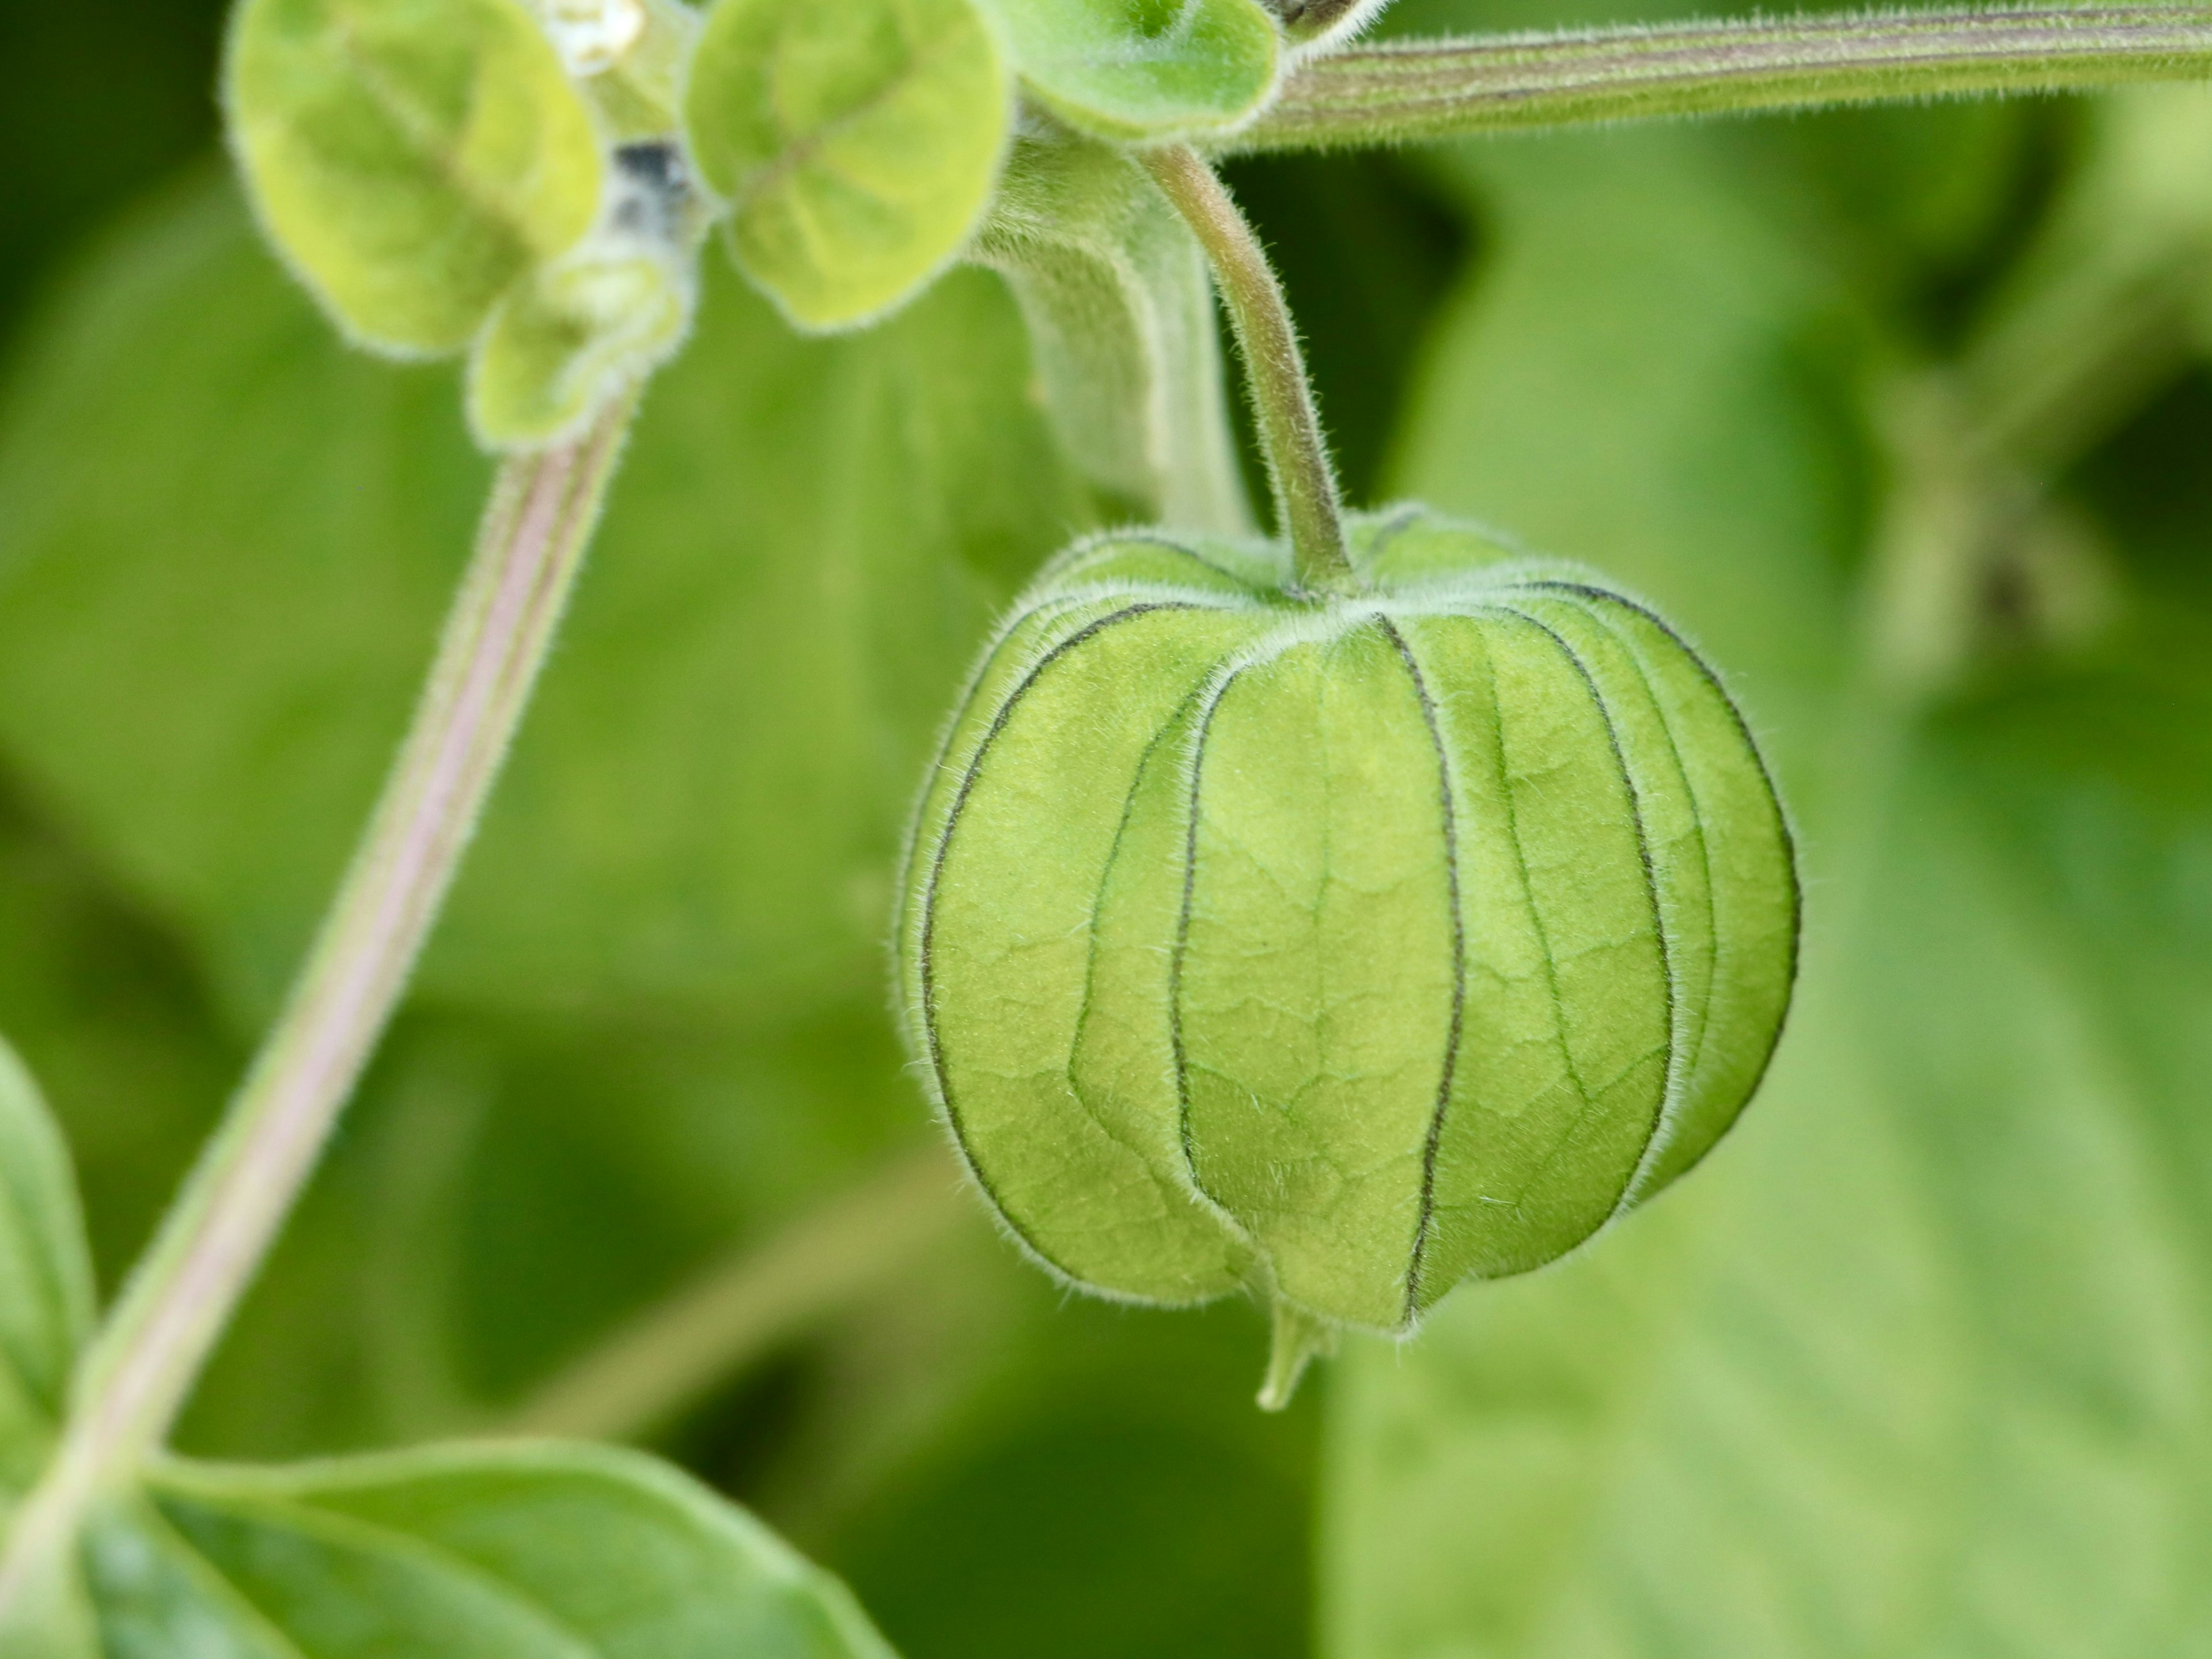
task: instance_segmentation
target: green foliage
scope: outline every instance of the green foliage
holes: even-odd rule
[[[597,112],[607,136],[619,143],[669,138],[680,130],[680,93],[701,27],[699,14],[684,0],[532,0],[535,9]]]
[[[546,36],[520,0],[245,0],[235,12],[223,79],[231,131],[268,231],[344,331],[364,343],[392,351],[436,355],[459,350],[472,337],[501,294],[533,264],[564,252],[584,234],[599,211],[602,165],[591,117]]]
[[[599,409],[634,381],[641,367],[664,361],[681,340],[690,315],[689,274],[651,246],[587,246],[534,272],[514,287],[496,307],[477,343],[469,377],[468,414],[471,431],[489,449],[535,446],[577,434]]]
[[[398,1652],[462,1659],[716,1659],[739,1653],[801,1659],[890,1659],[890,1651],[840,1583],[801,1560],[758,1523],[649,1459],[594,1448],[520,1443],[450,1448],[271,1471],[166,1462],[150,1472],[143,1492],[111,1506],[86,1539],[86,1575],[105,1651],[121,1659],[164,1659],[185,1650],[265,1659],[303,1652],[330,1659]]]
[[[713,10],[692,64],[686,99],[687,134],[707,183],[730,202],[729,242],[737,262],[802,328],[836,329],[869,320],[907,300],[961,249],[981,216],[997,178],[1012,118],[1011,89],[994,34],[967,0],[724,0]]]
[[[182,1444],[210,1457],[282,1458],[471,1431],[726,1249],[759,1240],[928,1127],[884,1018],[879,949],[892,849],[936,726],[994,607],[1093,510],[1034,407],[1018,313],[988,273],[957,271],[908,313],[863,337],[807,343],[711,264],[692,349],[653,387],[592,573],[459,903],[486,921],[448,916],[418,1012],[404,1019],[185,1424]],[[17,1022],[81,1147],[104,1261],[119,1271],[301,948],[404,714],[485,477],[452,414],[451,375],[349,359],[254,246],[235,206],[198,179],[130,221],[70,290],[22,367],[0,453],[9,485],[0,628],[21,628],[17,693],[76,723],[63,778],[27,717],[7,763],[59,823],[0,864],[0,1018]],[[677,1449],[859,1584],[902,1651],[921,1657],[1153,1652],[1187,1629],[1234,1659],[1274,1659],[1303,1645],[1312,1417],[1260,1420],[1249,1407],[1255,1326],[1245,1313],[1147,1321],[1077,1306],[1000,1251],[981,1223],[679,1428]],[[138,495],[107,493],[82,442],[131,467]],[[1032,1588],[975,1610],[973,1565]],[[120,630],[102,648],[56,649],[92,616]],[[155,695],[156,676],[183,673],[203,690],[196,707]],[[548,902],[589,866],[606,882],[590,902]],[[1060,1470],[1110,1468],[1071,1506]],[[118,685],[116,668],[158,648],[167,665]],[[1070,1632],[1060,1587],[1081,1588],[1084,1628]],[[1181,1495],[1193,1470],[1215,1489],[1204,1506]],[[220,993],[211,1022],[184,969]],[[76,761],[115,765],[94,789]]]
[[[983,0],[1005,29],[1023,84],[1050,111],[1075,128],[1100,138],[1127,143],[1153,142],[1231,129],[1258,111],[1275,87],[1281,47],[1279,25],[1258,0]]]
[[[1845,880],[1824,896],[1839,937],[1809,964],[1800,1031],[1738,1146],[1717,1161],[1701,1207],[1655,1216],[1553,1278],[1447,1310],[1410,1355],[1361,1354],[1341,1400],[1332,1527],[1335,1600],[1331,1650],[1349,1656],[1431,1654],[1445,1640],[1478,1655],[1763,1654],[2015,1648],[2025,1615],[2051,1652],[2186,1654],[2201,1607],[2212,1424],[2191,1382],[2206,1363],[2203,1154],[2194,1091],[2170,1066],[2202,1046],[2205,952],[2203,800],[2179,801],[2172,742],[2064,755],[2034,697],[1946,721],[1860,779],[1874,801],[1832,854]],[[2101,712],[2164,726],[2138,690],[2099,688]]]
[[[0,1021],[46,1096],[75,1155],[98,1280],[112,1285],[127,1271],[235,1079],[240,1056],[209,1024],[200,988],[183,952],[143,915],[120,902],[79,849],[29,817],[19,800],[0,796],[0,936],[12,942],[0,956]]]
[[[1792,781],[1809,849],[1808,960],[1792,1029],[1761,1101],[1692,1188],[1559,1271],[1454,1303],[1409,1350],[1357,1352],[1334,1405],[1326,1528],[1325,1650],[1340,1659],[1971,1651],[2182,1655],[2201,1622],[2211,1421],[2191,1382],[2207,1360],[2201,1086],[2209,980],[2206,599],[2201,573],[2127,549],[2132,617],[2087,643],[2050,633],[2044,567],[1954,537],[1942,556],[1996,559],[2004,576],[1967,589],[1947,704],[1926,708],[1882,681],[1855,617],[1885,592],[1892,544],[1863,505],[1876,484],[1855,400],[1872,333],[1791,242],[1802,218],[1747,210],[1734,136],[1581,143],[1467,158],[1453,170],[1484,203],[1497,253],[1446,327],[1401,452],[1401,484],[1496,513],[1551,542],[1571,535],[1668,604],[1723,658]]]
[[[0,1622],[0,1652],[11,1659],[167,1659],[184,1650],[276,1659],[301,1651],[335,1659],[400,1650],[425,1656],[572,1655],[577,1659],[704,1659],[740,1650],[809,1659],[890,1659],[890,1651],[840,1583],[802,1559],[760,1523],[652,1459],[599,1448],[520,1443],[438,1447],[380,1459],[251,1469],[161,1461],[106,1500],[76,1552],[63,1537],[24,1561],[31,1577]],[[40,1472],[93,1313],[91,1273],[68,1155],[21,1065],[0,1046],[0,1524]]]
[[[1299,161],[1243,197],[1286,275],[1351,470],[1576,555],[1659,600],[1726,669],[1800,809],[1814,882],[1807,986],[1769,1093],[1694,1183],[1557,1271],[1457,1298],[1407,1348],[1363,1347],[1333,1381],[1320,1559],[1331,1659],[1991,1651],[2182,1659],[2203,1623],[2212,1437],[2204,1407],[2212,930],[2204,468],[2212,380],[2172,381],[2204,331],[2203,98],[1910,111],[1340,165]],[[890,1050],[874,951],[896,830],[935,720],[991,608],[1098,514],[1233,514],[1191,246],[1120,157],[1031,111],[980,234],[947,246],[1000,273],[960,272],[868,337],[803,343],[727,278],[709,277],[695,353],[657,383],[571,633],[410,1013],[184,1431],[194,1450],[258,1458],[479,1428],[690,1271],[860,1179],[921,1116]],[[485,479],[454,412],[454,376],[346,361],[248,242],[235,207],[194,191],[108,243],[16,366],[0,432],[0,1012],[77,1147],[102,1271],[120,1272],[296,957],[398,731]],[[1249,1412],[1249,1312],[1152,1317],[1055,1297],[975,1225],[764,1362],[670,1431],[669,1447],[846,1575],[910,1659],[1303,1653],[1311,1418]],[[89,4],[11,17],[5,275],[18,281],[41,225],[102,210],[104,184],[191,130],[206,68],[149,66],[155,23]],[[125,1565],[177,1563],[181,1516],[245,1577],[365,1528],[295,1500],[311,1476],[189,1468],[102,1534]],[[649,52],[574,82],[601,141],[665,136],[686,10],[650,5]],[[511,355],[514,434],[556,432],[593,334]],[[1538,0],[1407,2],[1416,28],[1601,22]],[[33,1659],[97,1652],[86,1602],[59,1572]],[[1420,251],[1365,216],[1379,179],[1445,222]],[[1010,64],[1038,105],[1096,131],[1033,55]],[[0,1474],[12,1491],[40,1454],[50,1402]],[[1929,672],[1900,672],[1888,647],[1904,613]],[[1066,13],[1111,40],[1135,9]],[[1426,309],[1448,271],[1460,281],[1441,330]]]
[[[1402,1329],[1462,1279],[1523,1273],[1557,1258],[1698,1160],[1741,1109],[1771,1053],[1795,971],[1796,893],[1787,838],[1762,767],[1718,683],[1662,621],[1565,568],[1521,561],[1481,535],[1406,508],[1353,530],[1354,589],[1317,605],[1287,593],[1277,547],[1109,538],[1075,552],[1024,599],[957,717],[918,819],[900,932],[905,1009],[950,1126],[1009,1227],[1049,1266],[1079,1283],[1150,1301],[1192,1302],[1247,1283],[1322,1322]]]
[[[68,1153],[29,1075],[4,1042],[0,1042],[0,1518],[35,1479],[62,1417],[76,1355],[90,1329],[94,1310],[92,1275]]]
[[[1089,508],[1030,401],[1018,316],[991,277],[968,272],[884,329],[845,341],[805,343],[730,281],[711,282],[693,347],[653,389],[568,633],[421,981],[432,1000],[538,1006],[664,997],[788,1011],[876,993],[881,908],[914,776],[989,611]],[[484,483],[438,373],[389,371],[341,352],[258,250],[225,196],[196,188],[152,216],[89,283],[17,385],[0,457],[0,726],[16,763],[187,939],[243,1033],[271,1010],[337,875],[405,716]],[[131,492],[86,487],[100,454],[132,456]],[[179,675],[197,688],[191,699],[161,694]]]

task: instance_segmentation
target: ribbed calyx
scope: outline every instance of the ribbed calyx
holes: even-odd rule
[[[1692,1166],[1730,1125],[1759,1080],[1783,1022],[1794,974],[1799,901],[1787,826],[1744,723],[1711,672],[1663,620],[1582,570],[1520,556],[1475,529],[1405,508],[1352,521],[1355,591],[1316,599],[1288,592],[1287,556],[1277,546],[1126,532],[1078,546],[1043,574],[988,650],[956,714],[913,829],[898,938],[902,996],[916,1054],[975,1176],[1011,1229],[1045,1265],[1083,1287],[1145,1302],[1192,1304],[1247,1287],[1279,1303],[1278,1330],[1311,1350],[1338,1324],[1402,1332],[1461,1279],[1520,1273],[1556,1259]]]

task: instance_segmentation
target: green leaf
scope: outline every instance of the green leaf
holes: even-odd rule
[[[1227,418],[1226,395],[1212,283],[1203,254],[1180,217],[1133,159],[1099,143],[1055,138],[1020,141],[972,258],[1004,275],[1021,307],[1055,431],[1070,456],[1097,484],[1133,504],[1137,517],[1182,528],[1226,534],[1249,533],[1251,520]]]
[[[728,241],[738,264],[804,329],[834,330],[867,321],[908,300],[955,256],[973,234],[995,184],[1012,118],[1011,90],[996,38],[969,0],[722,0],[710,16],[690,69],[685,108],[690,146],[708,184],[732,203]]]
[[[76,1358],[90,1329],[94,1309],[92,1273],[69,1154],[29,1075],[4,1042],[0,1042],[0,1516],[36,1480],[63,1414]]]
[[[1150,1315],[1062,1294],[1030,1267],[996,1248],[997,1273],[951,1296],[936,1275],[868,1311],[834,1352],[851,1375],[881,1375],[878,1421],[851,1423],[817,1460],[783,1472],[778,1486],[815,1528],[831,1524],[822,1546],[909,1659],[1128,1659],[1156,1655],[1273,1659],[1310,1653],[1310,1498],[1316,1413],[1303,1403],[1279,1415],[1251,1408],[1251,1373],[1265,1328],[1248,1306]],[[915,1425],[917,1395],[943,1394],[943,1366],[953,1358],[988,1374],[951,1414]],[[984,1288],[1014,1302],[1018,1320],[944,1326]],[[915,1376],[917,1350],[936,1364]]]
[[[422,971],[428,1000],[575,1007],[667,997],[769,1019],[878,995],[890,860],[934,728],[994,607],[1094,509],[1051,443],[1013,304],[987,272],[958,272],[885,329],[824,342],[798,338],[741,284],[709,272],[693,348],[654,383],[557,655]],[[448,374],[375,364],[339,351],[258,250],[227,197],[195,187],[125,232],[35,345],[0,422],[0,748],[97,859],[189,943],[236,1030],[250,1034],[276,1004],[340,871],[406,718],[488,483],[455,415]]]
[[[2192,1654],[2204,1626],[2212,1462],[2212,1194],[2202,1097],[2212,993],[2212,690],[2201,568],[2191,598],[2146,591],[2136,629],[2083,668],[2037,661],[1924,720],[1864,693],[1837,647],[1856,636],[1859,596],[1835,590],[1869,520],[1838,374],[1803,343],[1822,323],[1820,289],[1773,231],[1722,206],[1691,145],[1610,140],[1469,164],[1499,203],[1496,261],[1440,345],[1405,482],[1489,499],[1492,514],[1661,588],[1720,658],[1791,772],[1810,855],[1807,972],[1775,1073],[1729,1142],[1685,1188],[1559,1271],[1452,1304],[1406,1349],[1351,1354],[1335,1395],[1323,1528],[1325,1652],[1341,1659],[1624,1659],[1910,1653]]]
[[[679,105],[682,81],[699,34],[702,20],[685,0],[529,0],[594,109],[608,137],[618,143],[673,137],[680,126]]]
[[[46,1092],[72,1156],[89,1231],[95,1282],[117,1283],[129,1268],[235,1083],[242,1056],[215,1028],[191,964],[173,938],[121,902],[87,858],[0,786],[0,1024]]]
[[[592,242],[526,276],[500,301],[477,345],[469,369],[468,410],[471,428],[480,442],[495,450],[541,447],[576,434],[608,404],[674,352],[690,319],[690,285],[683,269],[657,248],[617,242],[605,246]]]
[[[763,1244],[784,1226],[930,1133],[877,997],[859,995],[826,1015],[757,1030],[661,1007],[633,1017],[515,1019],[475,1014],[411,1017],[393,1034],[333,1151],[195,1396],[177,1443],[193,1455],[266,1460],[400,1444],[465,1431],[510,1413],[540,1384],[650,1302],[733,1251]]]
[[[1082,131],[1115,143],[1147,143],[1225,131],[1257,114],[1275,91],[1282,50],[1280,28],[1272,14],[1255,0],[986,0],[1011,40],[1015,64],[1027,89],[1052,112]]]
[[[890,1650],[840,1583],[807,1564],[758,1522],[665,1467],[632,1454],[554,1443],[451,1446],[379,1458],[262,1470],[169,1462],[149,1472],[143,1492],[116,1504],[86,1538],[86,1573],[107,1653],[116,1659],[170,1659],[186,1651],[235,1659],[349,1659],[399,1653],[440,1659],[717,1659],[753,1654],[796,1659],[890,1659]]]
[[[598,211],[603,165],[592,118],[550,41],[520,0],[244,0],[234,16],[223,80],[234,141],[271,238],[344,330],[364,344],[402,353],[441,354],[459,349],[477,330],[502,291],[533,264],[563,252],[583,236]]]

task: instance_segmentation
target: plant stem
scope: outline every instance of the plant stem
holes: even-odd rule
[[[1987,94],[2054,92],[2127,82],[2212,77],[2212,8],[2073,6],[1784,17],[1381,44],[1319,56],[1303,65],[1261,119],[1219,143],[1224,154],[1355,146],[1613,121]]]
[[[1190,226],[1209,258],[1227,307],[1245,367],[1282,532],[1290,541],[1299,584],[1316,591],[1344,586],[1352,575],[1343,534],[1339,491],[1296,331],[1278,279],[1246,221],[1206,161],[1187,145],[1173,145],[1146,152],[1144,159],[1156,182]]]
[[[504,1425],[503,1433],[611,1440],[631,1440],[658,1428],[756,1358],[845,1306],[913,1271],[918,1256],[957,1221],[975,1213],[963,1189],[963,1174],[946,1148],[934,1143],[808,1212],[769,1240],[712,1267],[546,1384]]]
[[[626,397],[577,441],[502,467],[418,710],[367,831],[291,997],[226,1116],[86,1358],[60,1446],[0,1569],[0,1610],[17,1577],[17,1561],[73,1534],[86,1504],[160,1443],[297,1197],[392,1011],[449,885],[531,693],[575,577],[635,402]]]

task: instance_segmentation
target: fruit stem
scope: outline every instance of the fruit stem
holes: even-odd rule
[[[504,464],[410,731],[294,992],[227,1115],[88,1352],[75,1384],[70,1417],[46,1474],[24,1507],[0,1565],[0,1626],[39,1568],[75,1534],[87,1506],[161,1443],[309,1176],[399,998],[459,862],[528,700],[571,590],[636,401],[625,395],[580,440]]]
[[[1157,184],[1189,225],[1208,257],[1230,315],[1246,374],[1281,531],[1291,543],[1297,582],[1310,592],[1342,589],[1353,576],[1343,533],[1340,497],[1297,333],[1279,283],[1250,227],[1211,167],[1193,148],[1178,143],[1146,152],[1143,158]]]
[[[1278,1296],[1272,1304],[1273,1334],[1268,1365],[1257,1402],[1263,1410],[1279,1412],[1288,1406],[1303,1376],[1312,1359],[1334,1353],[1336,1344],[1336,1329]]]

